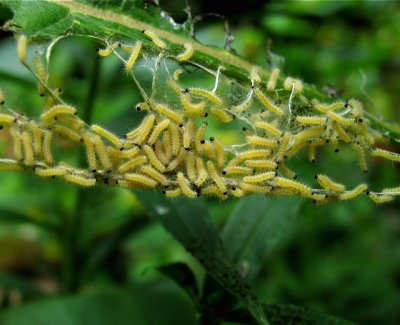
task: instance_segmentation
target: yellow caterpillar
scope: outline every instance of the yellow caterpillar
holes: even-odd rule
[[[360,184],[352,190],[344,192],[337,197],[341,200],[349,200],[354,198],[357,196],[362,194],[367,190],[368,186],[365,184]]]
[[[95,124],[91,126],[92,131],[93,131],[100,136],[108,140],[109,141],[117,147],[121,147],[122,144],[120,139],[115,135],[109,131],[100,126],[100,125]]]
[[[311,188],[299,182],[291,180],[281,177],[275,177],[273,181],[275,185],[280,187],[292,189],[301,193],[302,194],[306,195],[310,195],[311,193]]]
[[[138,156],[138,157],[131,159],[124,163],[119,166],[118,169],[119,173],[124,173],[135,168],[136,167],[140,165],[143,165],[146,161],[147,163],[147,157],[143,156]]]
[[[267,83],[267,90],[269,91],[273,91],[275,89],[278,77],[279,77],[280,71],[278,68],[274,68],[271,73],[269,79]]]
[[[222,104],[222,101],[218,96],[211,92],[207,90],[199,88],[189,88],[185,90],[191,94],[197,96],[202,97],[207,99],[214,104],[218,105]]]
[[[58,115],[63,114],[72,115],[76,115],[77,113],[74,107],[68,105],[60,104],[52,107],[43,113],[42,113],[41,117],[42,121],[48,121],[55,118]]]
[[[264,94],[262,92],[259,88],[255,88],[254,91],[255,94],[258,99],[263,105],[264,107],[273,113],[279,116],[282,116],[284,113],[284,111],[276,105]]]
[[[21,35],[18,37],[17,44],[17,55],[20,62],[24,64],[26,60],[27,56],[27,45],[28,41],[26,36],[25,35]]]
[[[164,41],[163,41],[153,32],[149,30],[144,30],[143,33],[159,48],[163,50],[167,48],[167,47]]]
[[[65,174],[63,177],[63,179],[67,181],[81,186],[88,187],[95,186],[96,183],[96,179],[92,178],[87,178],[79,175],[69,174]]]
[[[190,198],[196,198],[198,195],[196,191],[192,190],[187,179],[184,176],[182,172],[178,172],[177,177],[178,184],[183,194]]]
[[[276,172],[267,172],[265,173],[258,174],[251,176],[246,176],[243,178],[243,182],[248,183],[260,183],[273,178],[276,176]]]
[[[150,146],[144,144],[143,149],[148,159],[153,166],[162,173],[166,171],[166,168],[161,162],[156,155],[154,151]]]
[[[184,47],[185,51],[175,57],[177,61],[182,62],[189,60],[192,56],[194,52],[194,51],[193,47],[191,43],[184,43],[183,47]]]
[[[400,154],[395,153],[382,149],[376,148],[371,152],[371,156],[375,157],[379,157],[396,162],[400,162]]]
[[[131,182],[136,183],[143,186],[147,187],[152,188],[156,187],[157,183],[156,181],[148,177],[141,174],[135,173],[128,173],[130,174],[125,174],[125,179]]]
[[[44,66],[39,56],[37,55],[35,55],[34,60],[34,65],[36,73],[39,79],[37,85],[39,94],[42,98],[45,94],[45,89],[43,85],[44,82],[45,84],[46,78],[46,71]]]
[[[166,129],[167,129],[170,124],[171,121],[169,119],[165,119],[157,124],[154,128],[152,133],[147,141],[149,145],[153,145],[156,141],[162,132]]]
[[[141,41],[137,41],[134,46],[130,55],[126,63],[126,64],[125,68],[127,73],[130,73],[140,53],[142,47],[142,43]]]
[[[318,175],[314,175],[316,176],[314,177],[316,180],[321,186],[323,188],[327,190],[331,191],[335,193],[341,193],[345,192],[346,188],[344,185],[339,183],[335,182],[327,176],[325,175],[320,175],[322,174]]]

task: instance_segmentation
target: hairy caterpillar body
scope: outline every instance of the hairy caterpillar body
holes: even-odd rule
[[[316,125],[325,125],[327,121],[325,117],[319,116],[297,116],[296,119],[297,122],[301,124]]]
[[[264,173],[258,174],[251,176],[246,176],[243,178],[243,182],[248,183],[261,183],[265,181],[270,180],[276,176],[276,172],[268,172]]]
[[[122,164],[118,167],[118,171],[121,173],[124,173],[140,165],[143,165],[146,161],[147,163],[147,157],[145,156],[138,156],[138,157],[131,159],[128,161]]]
[[[23,171],[23,167],[21,166],[17,160],[11,159],[0,159],[0,170],[7,171]]]
[[[115,50],[118,46],[118,43],[114,43],[110,45],[108,45],[105,49],[97,48],[96,49],[97,53],[102,57],[106,57],[112,54],[114,49]]]
[[[247,167],[239,166],[229,166],[224,169],[223,168],[222,174],[224,175],[241,174],[248,174],[252,173],[252,169]]]
[[[332,111],[329,111],[325,114],[327,115],[329,119],[336,122],[341,125],[346,126],[354,126],[355,124],[354,120],[352,119],[346,118],[337,113]]]
[[[209,160],[208,162],[207,160],[207,167],[210,176],[216,184],[219,189],[223,194],[226,192],[227,192],[225,183],[223,179],[218,173],[216,168],[213,162]]]
[[[193,47],[191,43],[184,43],[183,48],[184,46],[184,52],[183,52],[175,57],[177,61],[182,62],[189,60],[192,56],[194,52],[194,51]]]
[[[194,139],[195,147],[197,152],[199,153],[203,153],[203,148],[202,146],[205,142],[205,133],[209,123],[205,122],[201,124],[197,130]]]
[[[233,119],[232,115],[229,114],[223,110],[218,108],[213,108],[210,110],[211,114],[212,114],[216,117],[222,122],[224,123],[228,123],[232,121]]]
[[[6,124],[10,124],[15,122],[16,120],[16,118],[10,115],[6,114],[4,114],[0,113],[0,123]]]
[[[74,107],[68,105],[60,104],[61,105],[56,105],[47,110],[46,112],[42,113],[41,118],[42,121],[48,121],[55,118],[56,116],[61,114],[72,115],[76,115],[77,112],[76,111]]]
[[[272,102],[259,88],[255,88],[254,91],[255,94],[258,99],[263,105],[264,107],[273,113],[279,116],[282,116],[284,113],[284,111]]]
[[[35,172],[38,176],[43,177],[50,177],[61,176],[66,175],[68,171],[67,169],[62,167],[63,166],[56,166],[58,167],[48,168],[35,168]]]
[[[285,132],[280,142],[279,148],[275,158],[277,162],[281,162],[285,157],[286,151],[288,147],[291,137],[291,133],[289,132]]]
[[[126,63],[126,64],[125,68],[127,73],[129,73],[131,72],[136,61],[140,53],[142,47],[142,43],[141,41],[137,41],[134,46],[130,55]]]
[[[168,186],[169,185],[169,181],[168,178],[155,169],[150,166],[146,165],[148,166],[142,166],[140,170],[141,170],[141,172],[147,175],[158,182],[164,186]]]
[[[151,188],[155,188],[158,182],[148,177],[141,174],[135,173],[128,173],[130,174],[125,174],[125,179],[131,182],[136,183],[143,186]]]
[[[163,41],[153,32],[149,30],[145,30],[143,33],[159,48],[163,50],[167,48],[167,47],[164,41]]]
[[[96,153],[93,141],[91,137],[90,137],[88,133],[84,132],[82,135],[83,140],[85,145],[87,158],[87,161],[91,171],[94,172],[96,172],[98,168],[97,164]]]
[[[44,66],[39,56],[37,55],[35,55],[34,60],[34,65],[36,73],[39,79],[37,85],[39,94],[42,98],[45,94],[45,89],[43,85],[44,82],[45,84],[46,78],[46,71]]]
[[[51,146],[53,133],[49,131],[45,131],[43,141],[42,148],[42,152],[44,160],[47,164],[52,164],[53,162],[53,158],[51,150]]]
[[[91,126],[91,129],[98,135],[106,139],[116,146],[117,147],[121,147],[122,144],[120,139],[115,135],[109,131],[100,126],[100,125],[95,124]]]
[[[396,162],[400,162],[400,154],[395,153],[382,149],[376,148],[371,152],[371,156],[375,157],[379,157],[384,158],[391,161]]]
[[[24,64],[26,60],[27,56],[27,45],[28,41],[26,36],[25,35],[21,35],[18,37],[17,44],[17,55],[20,62]]]
[[[170,172],[175,170],[184,160],[186,156],[186,152],[188,152],[183,148],[181,148],[176,158],[175,158],[169,163],[166,170]]]
[[[245,163],[247,167],[261,169],[276,169],[278,165],[277,164],[275,161],[271,160],[268,160],[263,159],[259,160],[247,160],[243,163]]]
[[[182,115],[175,111],[171,109],[167,106],[162,104],[158,104],[156,103],[153,105],[156,110],[162,114],[163,114],[175,122],[179,124],[182,123],[183,119]]]
[[[222,104],[222,102],[221,98],[220,98],[212,92],[209,91],[205,89],[199,88],[188,88],[186,91],[191,94],[197,96],[202,97],[209,100],[212,103],[218,105]]]
[[[208,178],[208,173],[206,169],[203,161],[200,157],[196,157],[196,169],[198,176],[194,184],[198,187],[202,186],[207,180]]]
[[[10,134],[13,139],[13,155],[16,160],[20,161],[23,159],[22,148],[22,144],[21,135],[18,129],[14,128],[10,128]]]
[[[33,120],[29,122],[29,127],[32,133],[33,137],[33,146],[35,155],[40,155],[42,148],[42,142],[41,144],[42,138],[42,132],[36,123]]]
[[[3,91],[0,87],[0,105],[4,105],[5,103],[5,96]]]
[[[321,187],[327,190],[331,191],[335,193],[341,193],[345,192],[346,188],[344,185],[333,181],[333,180],[328,177],[329,176],[319,174],[314,177]]]
[[[140,145],[143,144],[150,133],[153,127],[155,120],[155,116],[156,115],[152,114],[148,116],[144,119],[144,120],[139,127],[139,132],[137,135],[136,141],[135,142]],[[133,133],[128,133],[127,136],[128,140],[130,138],[130,134],[132,134]]]
[[[275,89],[277,81],[278,78],[280,73],[280,69],[276,68],[274,68],[271,73],[267,83],[267,90],[270,91],[276,90]]]
[[[249,144],[257,145],[272,148],[276,147],[278,145],[276,140],[258,136],[247,136],[246,139]]]
[[[275,137],[278,137],[282,135],[283,133],[282,131],[270,123],[266,122],[255,122],[255,127],[258,128],[262,129],[266,131],[270,134]]]
[[[259,193],[266,194],[270,193],[271,189],[271,186],[261,185],[254,184],[243,182],[241,183],[240,184],[240,189],[246,192],[251,193]]]
[[[178,172],[177,177],[178,184],[183,194],[190,198],[195,198],[199,195],[193,190],[192,190],[187,179],[184,176],[182,172]]]
[[[292,189],[299,192],[304,195],[310,195],[311,193],[311,188],[299,182],[291,180],[281,177],[275,177],[273,181],[276,186],[280,186],[280,187]]]
[[[164,166],[156,155],[154,151],[150,146],[146,145],[144,145],[143,148],[148,159],[153,166],[162,173],[166,171],[166,167]]]
[[[291,91],[293,86],[295,92],[297,93],[301,93],[303,90],[304,86],[301,80],[290,77],[287,77],[284,81],[284,86],[285,90]]]
[[[349,200],[354,198],[362,194],[367,190],[368,186],[365,184],[360,184],[352,190],[344,192],[337,197],[341,200]]]
[[[166,190],[162,192],[166,195],[164,196],[171,198],[176,197],[181,195],[182,193],[181,189],[179,187],[171,190]]]
[[[111,172],[112,166],[112,162],[111,164],[110,158],[106,149],[100,137],[96,135],[93,140],[95,149],[98,157],[105,170],[107,173]]]
[[[318,111],[322,113],[326,113],[330,111],[334,111],[335,110],[344,108],[345,104],[344,102],[338,101],[340,102],[335,102],[330,104],[326,104],[320,103],[315,99],[314,98],[311,102],[314,108]]]
[[[82,142],[83,139],[79,133],[72,129],[62,125],[56,125],[52,127],[52,129],[53,131],[60,134],[69,139],[75,142]]]
[[[65,174],[63,177],[63,179],[71,183],[73,183],[81,186],[88,187],[95,186],[96,184],[96,179],[94,178],[87,178],[79,175],[71,174]]]
[[[180,133],[177,125],[175,124],[177,123],[170,123],[168,128],[171,136],[171,152],[172,156],[176,156],[178,153],[180,148],[181,142],[180,137]]]
[[[186,173],[191,183],[195,183],[196,179],[196,173],[195,162],[196,158],[193,152],[189,152],[187,155],[186,162]]]
[[[169,119],[165,119],[157,124],[154,128],[147,142],[148,142],[149,145],[153,145],[157,140],[161,133],[170,125],[170,121]]]
[[[377,204],[381,204],[390,202],[394,200],[394,196],[385,194],[378,194],[371,192],[369,193],[368,194],[369,198],[375,203]]]
[[[347,143],[351,141],[351,139],[350,137],[339,123],[335,122],[333,122],[332,125],[334,129],[337,133],[340,138],[345,142]]]

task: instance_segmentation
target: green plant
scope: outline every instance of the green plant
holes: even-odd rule
[[[360,102],[354,99],[345,100],[329,98],[312,86],[292,77],[283,78],[278,67],[271,71],[259,68],[224,50],[202,45],[191,38],[191,22],[179,26],[172,24],[158,8],[143,10],[138,1],[107,9],[80,2],[45,1],[25,3],[16,1],[5,4],[15,10],[16,16],[3,27],[18,34],[18,59],[37,77],[39,94],[47,98],[39,119],[35,121],[12,110],[0,116],[2,123],[9,127],[12,138],[13,159],[2,159],[1,168],[7,170],[26,171],[30,170],[43,177],[60,177],[69,182],[88,187],[101,184],[118,187],[137,188],[158,188],[157,193],[137,192],[137,196],[150,215],[160,222],[196,257],[219,284],[211,282],[210,287],[222,286],[246,306],[258,322],[267,323],[263,306],[259,303],[226,253],[219,235],[207,219],[207,212],[202,204],[189,200],[201,196],[212,195],[224,200],[231,196],[240,197],[259,192],[268,196],[298,196],[311,199],[318,205],[337,200],[348,200],[365,193],[376,203],[391,201],[400,193],[398,187],[366,192],[368,187],[364,182],[350,190],[319,173],[315,177],[321,188],[314,188],[304,184],[305,176],[292,170],[297,166],[290,161],[306,146],[310,163],[315,163],[317,148],[329,145],[336,152],[343,147],[354,148],[363,173],[368,170],[364,155],[376,156],[399,162],[400,155],[375,147],[375,143],[385,141],[382,128],[395,138],[399,133],[397,127],[383,122],[366,112]],[[136,110],[147,114],[140,125],[120,137],[95,124],[90,126],[90,103],[96,95],[89,93],[87,108],[83,111],[64,102],[49,73],[53,48],[65,38],[76,35],[93,38],[103,46],[97,51],[101,56],[116,55],[125,67],[127,77],[132,78],[144,101],[135,105]],[[61,162],[62,151],[53,154],[52,137],[58,134],[74,147],[85,149],[87,164]],[[27,43],[42,46],[42,56],[36,56],[32,65],[26,53]],[[172,200],[161,197],[160,190],[168,197],[185,195],[191,199]],[[221,130],[231,133],[231,139],[219,137]],[[93,74],[92,81],[95,89],[97,78]]]

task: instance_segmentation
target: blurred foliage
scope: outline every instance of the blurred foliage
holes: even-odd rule
[[[148,218],[149,208],[143,208],[132,192],[101,187],[85,191],[57,180],[51,182],[31,176],[1,172],[0,180],[0,324],[7,324],[168,324],[195,324],[197,319],[207,323],[225,320],[248,323],[249,318],[223,289],[217,287],[194,258],[158,223]],[[235,247],[253,236],[245,233],[246,226],[238,229],[244,232],[235,239],[233,219],[243,226],[247,218],[261,228],[256,244],[257,254],[235,259],[240,272],[246,274],[246,259],[256,259],[259,265],[249,282],[261,301],[271,304],[286,303],[312,307],[363,324],[400,324],[400,213],[398,202],[378,207],[365,198],[316,208],[311,203],[250,197],[249,202],[206,200],[206,206],[213,223],[222,233],[228,251],[235,257]],[[235,40],[232,47],[250,61],[261,65],[278,64],[291,74],[330,91],[367,99],[371,109],[399,122],[400,84],[400,7],[396,1],[250,1],[246,4],[191,0],[194,14],[221,13],[229,21]],[[53,82],[63,88],[65,101],[84,106],[87,101],[93,67],[99,68],[98,88],[90,118],[93,123],[102,123],[111,130],[122,134],[141,117],[131,111],[140,96],[122,75],[120,63],[112,57],[100,61],[94,56],[96,44],[75,36],[61,42],[55,48],[51,67]],[[37,114],[43,99],[37,96],[34,79],[17,61],[14,41],[4,32],[0,39],[0,85],[9,96],[10,105],[32,115]],[[314,175],[320,167],[340,179],[357,182],[357,174],[343,151],[341,164],[331,166],[328,154],[313,170],[299,159],[297,167],[305,175]],[[204,43],[224,46],[224,19],[208,15],[196,25],[196,37]],[[400,183],[399,167],[375,164],[369,176],[369,182],[390,186]],[[165,1],[165,7],[179,22],[184,20],[184,1]],[[79,160],[78,154],[69,148],[64,148],[65,160]],[[7,152],[6,135],[0,134],[0,152]],[[0,18],[4,21],[13,15],[0,7]],[[185,263],[183,274],[177,262]],[[293,318],[293,323],[303,323],[301,319]]]

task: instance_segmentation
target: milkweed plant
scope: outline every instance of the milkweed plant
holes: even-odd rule
[[[8,104],[8,100],[13,94],[0,91],[0,122],[8,154],[0,158],[0,170],[31,173],[43,178],[58,178],[81,187],[106,186],[159,192],[170,200],[183,196],[195,201],[208,196],[221,201],[257,194],[269,197],[295,196],[311,200],[316,206],[353,199],[364,194],[377,204],[393,201],[400,195],[400,186],[377,188],[366,180],[354,186],[340,182],[326,172],[320,171],[311,178],[306,180],[296,168],[299,160],[307,161],[312,170],[322,156],[328,154],[333,165],[342,151],[351,152],[361,174],[368,175],[370,160],[380,159],[390,164],[400,163],[400,154],[385,149],[393,134],[365,106],[364,102],[356,98],[329,97],[304,80],[286,74],[278,67],[264,68],[251,64],[230,51],[204,45],[192,37],[190,22],[177,24],[161,10],[155,24],[144,8],[134,1],[130,11],[112,10],[83,1],[56,1],[17,2],[2,2],[14,11],[15,16],[2,27],[15,35],[17,60],[36,77],[38,95],[44,98],[40,116],[30,116]],[[140,114],[141,121],[119,135],[98,124],[89,124],[81,114],[81,108],[63,99],[63,90],[52,78],[50,66],[53,48],[69,37],[77,35],[97,42],[97,54],[102,61],[114,56],[120,61],[121,73],[140,93],[142,101],[133,103],[131,114]],[[84,166],[74,165],[60,159],[60,141],[81,150],[86,158]],[[35,15],[27,16],[27,10],[35,10]],[[220,137],[223,131],[229,133],[229,137]],[[114,96],[122,96],[117,90]]]

